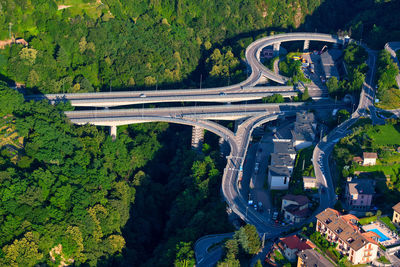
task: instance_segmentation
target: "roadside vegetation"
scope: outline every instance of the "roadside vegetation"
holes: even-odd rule
[[[376,188],[377,198],[374,204],[381,210],[385,212],[390,212],[393,205],[397,203],[400,196],[400,154],[398,151],[400,144],[400,121],[391,119],[386,121],[385,125],[360,124],[354,128],[351,134],[343,138],[335,145],[334,152],[334,158],[338,169],[341,173],[336,185],[336,193],[339,194],[343,192],[343,187],[347,176],[356,176],[360,178],[368,178],[375,179],[377,184]],[[378,156],[377,164],[374,166],[363,166],[358,164],[353,161],[353,157],[361,157],[363,152],[377,152]]]
[[[366,62],[368,55],[365,49],[357,44],[351,43],[344,49],[344,53],[343,58],[346,68],[346,75],[343,79],[339,80],[335,77],[331,77],[326,83],[327,88],[329,93],[332,97],[336,97],[341,98],[347,94],[353,94],[354,97],[356,93],[361,92],[362,85],[365,79],[365,76],[368,70]]]
[[[252,256],[259,252],[261,246],[261,242],[255,226],[247,224],[235,232],[233,239],[226,241],[224,246],[225,252],[222,260],[216,266],[220,267],[241,266],[248,265],[250,260]]]
[[[399,73],[399,69],[397,65],[391,57],[390,53],[385,50],[382,50],[378,57],[377,64],[377,97],[379,101],[376,106],[383,109],[393,109],[400,108],[400,89],[399,89],[396,81],[396,77]]]

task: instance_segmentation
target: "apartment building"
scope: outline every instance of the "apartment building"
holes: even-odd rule
[[[317,219],[316,230],[317,231],[324,235],[329,242],[333,242],[337,244],[336,249],[343,254],[347,255],[350,262],[354,264],[363,264],[371,262],[377,257],[378,247],[378,241],[379,236],[373,232],[363,232],[363,230],[357,226],[358,218],[350,214],[345,215],[341,215],[338,211],[328,208],[316,216]]]

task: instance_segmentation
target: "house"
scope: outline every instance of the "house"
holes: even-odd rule
[[[296,235],[293,235],[285,237],[279,239],[279,243],[278,245],[281,250],[283,254],[289,261],[293,262],[295,261],[297,257],[297,253],[300,251],[310,249],[316,247],[309,240],[300,238]]]
[[[274,153],[283,154],[287,154],[294,160],[296,156],[296,152],[293,146],[292,140],[288,139],[273,139],[274,149]]]
[[[269,185],[271,190],[287,190],[289,185],[290,179],[290,172],[288,168],[286,167],[282,167],[272,166],[270,165],[268,169],[268,179]]]
[[[294,167],[295,159],[291,157],[291,155],[287,153],[271,153],[271,164],[272,166],[281,167],[286,167],[290,170],[289,171],[291,175]]]
[[[365,211],[369,210],[372,202],[373,197],[375,194],[375,188],[376,182],[372,179],[353,179],[350,177],[348,177],[345,189],[345,193],[346,203],[349,208],[355,210]]]
[[[334,265],[322,255],[315,250],[313,249],[308,249],[297,253],[298,257],[297,267],[315,267],[313,266],[322,267],[332,267],[336,266]]]
[[[301,149],[306,147],[311,146],[315,139],[316,133],[316,125],[315,118],[313,113],[309,112],[302,111],[296,113],[296,119],[293,130],[291,131],[293,138],[293,146],[297,149]]]
[[[373,153],[363,152],[363,166],[371,166],[376,165],[377,153]]]
[[[341,215],[338,211],[328,208],[316,215],[317,220],[316,231],[320,232],[329,242],[333,242],[337,244],[336,249],[341,253],[347,256],[350,262],[354,264],[366,264],[376,259],[378,250],[378,241],[379,236],[373,232],[364,232],[357,226],[358,218],[351,214]]]
[[[357,156],[355,157],[353,157],[353,161],[356,162],[356,163],[361,165],[363,163],[363,159],[361,157]]]
[[[307,176],[303,177],[303,182],[305,191],[307,189],[311,189],[318,188],[319,186],[319,185],[318,181],[316,177],[310,177]]]
[[[393,213],[392,222],[398,226],[400,225],[400,202],[398,203],[394,206],[392,207],[393,209]]]
[[[287,194],[282,199],[282,204],[281,209],[284,215],[285,220],[293,223],[297,223],[302,221],[308,217],[310,213],[308,206],[309,206],[309,199],[305,196],[301,195],[297,195]]]

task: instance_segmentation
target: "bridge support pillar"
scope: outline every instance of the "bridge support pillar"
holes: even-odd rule
[[[117,136],[117,126],[110,126],[110,134],[113,140],[115,140]]]
[[[198,127],[199,126],[194,126],[192,129],[192,139],[191,146],[193,150],[200,150],[202,146],[204,139],[204,128]]]
[[[279,54],[280,48],[280,44],[282,43],[278,42],[276,43],[274,43],[273,46],[273,52],[274,56],[280,55]]]
[[[309,49],[309,45],[310,41],[309,40],[305,40],[304,42],[303,51],[308,51]]]

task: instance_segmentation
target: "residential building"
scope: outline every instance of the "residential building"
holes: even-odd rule
[[[285,220],[293,223],[297,223],[302,221],[308,217],[310,213],[310,211],[308,207],[309,205],[309,199],[305,196],[301,195],[297,195],[287,194],[282,198],[282,202],[281,211],[283,212]]]
[[[268,182],[271,190],[284,190],[288,189],[289,184],[290,180],[290,176],[293,170],[296,154],[295,150],[293,147],[291,140],[283,139],[273,139],[274,149],[274,153],[271,154],[271,163],[268,169]]]
[[[304,190],[305,189],[311,189],[318,188],[319,186],[319,185],[318,181],[316,177],[310,177],[307,176],[303,177]]]
[[[285,154],[289,154],[290,157],[294,160],[296,156],[296,152],[293,146],[292,140],[290,139],[273,139],[274,149],[274,153]]]
[[[315,247],[313,243],[310,241],[306,239],[302,239],[295,235],[285,237],[281,238],[279,243],[278,246],[283,253],[283,254],[289,261],[293,262],[295,261],[297,257],[297,253],[300,251],[310,249]]]
[[[334,265],[327,259],[322,255],[315,250],[313,249],[308,249],[297,253],[298,257],[297,267],[333,267],[336,265]]]
[[[356,163],[361,165],[362,163],[363,165],[363,159],[361,157],[357,156],[355,157],[353,157],[353,161],[356,162]]]
[[[315,139],[316,133],[316,125],[315,118],[313,113],[309,112],[302,111],[296,113],[296,120],[294,124],[294,128],[291,132],[293,137],[293,146],[298,150],[306,147],[311,146]]]
[[[365,211],[370,209],[373,198],[375,194],[375,186],[376,182],[372,179],[353,179],[350,177],[348,177],[345,189],[345,193],[346,203],[349,209]]]
[[[290,170],[289,171],[291,175],[294,167],[295,159],[291,157],[291,155],[287,153],[271,153],[271,164],[272,166],[281,167],[286,167]]]
[[[271,190],[287,190],[289,185],[290,179],[290,172],[288,168],[286,167],[282,167],[272,166],[270,165],[268,169],[268,179],[269,185]]]
[[[377,153],[373,153],[363,152],[363,166],[371,166],[376,165]]]
[[[378,248],[378,241],[379,236],[373,232],[363,232],[363,230],[357,226],[358,218],[350,214],[341,215],[338,211],[328,208],[316,216],[317,220],[316,231],[320,232],[329,242],[333,242],[337,244],[336,249],[340,252],[348,257],[349,261],[353,264],[366,264],[376,259]]]
[[[400,226],[400,202],[398,203],[394,206],[392,207],[393,209],[393,213],[392,222],[398,226]]]

